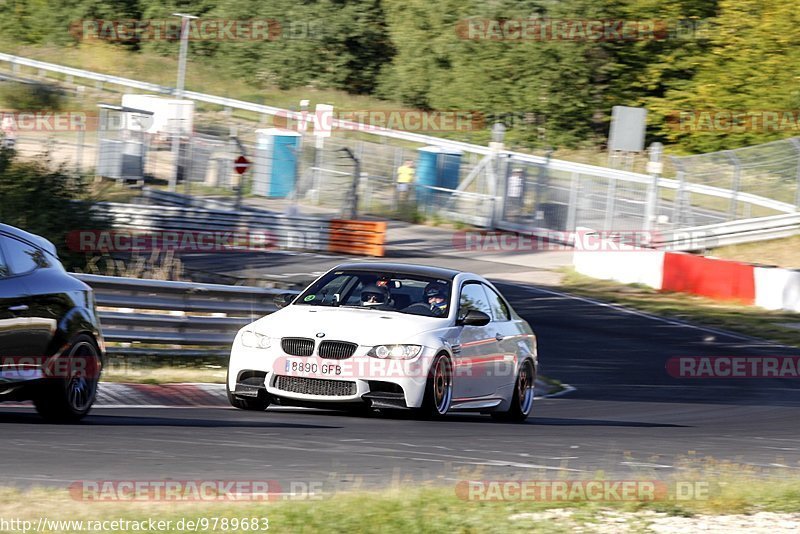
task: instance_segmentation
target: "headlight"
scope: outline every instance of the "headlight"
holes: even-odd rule
[[[251,330],[246,330],[242,333],[241,340],[242,345],[246,347],[265,349],[270,348],[270,340],[268,336],[263,335]]]
[[[368,356],[383,359],[411,359],[417,356],[421,352],[422,347],[418,345],[379,345],[374,347],[368,352]]]

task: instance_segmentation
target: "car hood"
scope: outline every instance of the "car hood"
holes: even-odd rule
[[[317,306],[292,305],[256,321],[252,325],[255,331],[273,338],[292,337],[302,337],[314,339],[317,334],[324,333],[324,339],[331,340],[349,341],[364,346],[383,344],[411,342],[420,342],[414,337],[422,333],[443,328],[448,325],[448,319],[428,317],[366,309],[325,307]]]

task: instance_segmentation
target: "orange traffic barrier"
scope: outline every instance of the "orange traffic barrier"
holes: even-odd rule
[[[358,255],[381,257],[385,256],[385,241],[387,225],[386,221],[366,221],[334,219],[330,221],[329,243],[328,251]]]

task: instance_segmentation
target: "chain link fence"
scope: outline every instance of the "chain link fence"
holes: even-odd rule
[[[699,184],[728,189],[734,193],[727,203],[698,193],[690,193],[682,188],[679,192],[676,220],[692,226],[697,220],[712,219],[719,222],[778,214],[751,204],[742,196],[748,194],[770,199],[800,207],[800,137],[787,139],[738,149],[691,156],[671,158],[681,184]]]
[[[577,165],[575,170],[545,158],[525,158],[501,151],[486,154],[454,151],[439,152],[418,142],[394,141],[361,133],[335,131],[333,136],[321,139],[309,134],[300,136],[293,147],[286,194],[269,198],[280,211],[292,204],[335,216],[344,216],[357,194],[359,214],[415,221],[447,222],[526,232],[547,231],[570,232],[581,226],[606,231],[667,230],[784,213],[800,205],[800,139],[796,138],[741,149],[694,156],[669,158],[677,172],[676,180]],[[100,127],[77,131],[17,136],[14,147],[23,159],[36,159],[132,185],[146,183],[167,187],[174,178],[181,193],[227,197],[252,193],[254,174],[287,162],[286,153],[279,157],[261,148],[253,130],[240,141],[230,136],[197,134],[180,138],[177,174],[171,138],[104,126]],[[406,194],[398,188],[399,168],[410,161],[415,163],[415,181]],[[255,163],[241,181],[234,171],[234,160],[242,154]],[[753,198],[770,199],[783,205],[774,208]],[[359,161],[357,166],[347,150]]]

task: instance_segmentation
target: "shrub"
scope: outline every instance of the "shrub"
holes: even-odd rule
[[[6,107],[16,110],[25,111],[56,111],[60,110],[64,102],[64,94],[57,86],[41,83],[16,83],[11,83],[4,87],[0,88],[0,101],[4,103]]]

